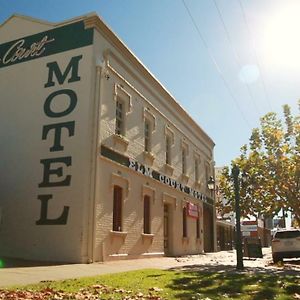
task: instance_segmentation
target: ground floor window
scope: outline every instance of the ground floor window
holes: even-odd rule
[[[183,221],[183,237],[187,237],[187,209],[185,206],[183,209],[182,219]]]
[[[113,231],[122,231],[122,195],[123,193],[122,188],[118,186],[114,186],[113,195]]]
[[[200,237],[200,220],[198,217],[196,220],[196,238],[199,239]]]
[[[147,195],[145,195],[144,198],[144,233],[146,234],[150,234],[151,232],[151,225],[150,208],[150,197]]]

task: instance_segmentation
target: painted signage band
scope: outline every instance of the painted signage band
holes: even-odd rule
[[[102,145],[101,148],[101,154],[105,157],[131,169],[144,175],[160,182],[171,187],[187,194],[192,197],[205,202],[213,206],[213,199],[212,199],[201,193],[169,177],[154,170],[149,167],[145,166],[134,160],[116,152]]]
[[[0,45],[0,68],[1,68],[43,57],[91,45],[93,41],[93,29],[84,29],[84,21],[74,23],[53,29],[5,43]]]

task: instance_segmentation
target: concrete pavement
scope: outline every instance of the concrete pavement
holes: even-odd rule
[[[84,264],[75,264],[44,266],[22,267],[18,267],[4,268],[0,269],[0,287],[5,287],[15,285],[24,285],[33,283],[37,283],[41,281],[54,280],[60,280],[81,277],[122,272],[147,268],[161,268],[169,266],[171,267],[177,264],[174,258],[162,257],[164,258],[157,258],[141,259],[121,261],[114,261],[102,263]]]
[[[23,267],[10,267],[0,269],[0,287],[6,287],[14,285],[24,285],[33,283],[37,283],[41,281],[58,280],[115,273],[149,268],[164,269],[180,268],[185,269],[193,268],[199,270],[214,270],[221,269],[234,270],[236,262],[236,256],[235,251],[221,251],[221,252],[202,254],[176,258],[172,257],[168,257],[141,259],[114,261],[102,263],[86,264],[53,265],[49,266],[35,266],[23,264]],[[263,248],[264,257],[260,259],[244,259],[244,266],[247,268],[255,268],[269,272],[279,271],[281,269],[272,264],[271,253],[270,248]],[[291,266],[293,270],[300,273],[300,260]],[[289,264],[286,265],[291,268]]]

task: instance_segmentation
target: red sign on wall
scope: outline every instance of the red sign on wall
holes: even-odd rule
[[[194,203],[189,202],[187,205],[187,214],[189,217],[196,218],[196,219],[199,218],[199,214],[198,205],[192,204]]]

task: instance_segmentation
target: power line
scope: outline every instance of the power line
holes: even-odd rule
[[[224,19],[220,10],[217,4],[216,0],[213,0],[214,4],[216,8],[223,27],[226,34],[227,39],[233,51],[237,66],[241,69],[242,69],[241,59],[238,53],[233,45],[228,29],[225,23]],[[245,85],[250,98],[252,102],[256,112],[258,114],[259,118],[261,114],[255,101],[251,90],[249,84],[246,82],[244,82]]]
[[[208,54],[224,84],[227,89],[230,96],[233,100],[243,119],[249,128],[251,129],[251,127],[242,110],[236,98],[230,88],[218,64],[211,51],[206,42],[206,41],[201,33],[201,32],[187,5],[186,6],[185,0],[181,0],[195,28],[197,33],[201,40],[208,53]]]
[[[257,53],[255,44],[250,28],[245,11],[242,3],[241,0],[238,0],[242,13],[243,18],[247,28],[248,34],[250,38],[251,44],[255,58],[255,59],[257,62],[258,67],[260,71],[262,84],[265,95],[266,98],[270,109],[273,111],[273,110],[269,95],[267,91],[265,82],[264,77],[262,71],[260,60]]]

